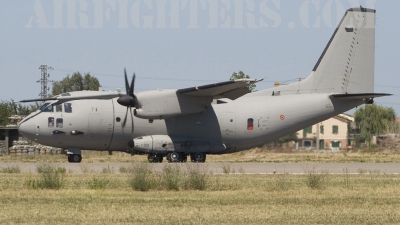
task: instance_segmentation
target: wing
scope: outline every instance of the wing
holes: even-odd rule
[[[33,99],[17,101],[22,103],[40,101],[45,101],[58,100],[58,103],[63,103],[69,101],[75,100],[94,99],[100,100],[103,99],[110,99],[118,97],[119,97],[125,94],[117,92],[109,92],[89,91],[81,91],[77,92],[72,92],[71,91],[72,95],[69,93],[65,93],[59,96],[51,97],[52,98],[38,99]]]
[[[177,90],[178,93],[189,96],[202,97],[213,97],[214,99],[223,98],[228,98],[234,100],[250,92],[246,87],[250,85],[258,82],[264,79],[259,80],[253,79],[239,79],[237,80],[229,81],[218,83],[200,86],[182,89]]]

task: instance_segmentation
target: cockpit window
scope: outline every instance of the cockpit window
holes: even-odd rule
[[[50,103],[45,103],[40,109],[41,112],[53,112],[53,105],[50,105]]]
[[[70,103],[64,103],[65,114],[66,113],[72,113],[72,104]]]
[[[56,112],[62,112],[62,105],[60,104],[56,104],[55,107]]]
[[[54,127],[54,117],[49,117],[48,120],[48,127]]]
[[[59,128],[63,128],[63,119],[61,118],[57,118],[56,123],[56,127]]]
[[[71,94],[69,93],[65,93],[61,94],[61,96],[71,96]]]
[[[40,110],[42,110],[47,107],[50,103],[44,103],[40,108]]]

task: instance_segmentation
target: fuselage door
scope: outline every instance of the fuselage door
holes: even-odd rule
[[[224,112],[222,115],[220,123],[221,125],[221,134],[223,142],[226,146],[228,148],[232,148],[230,147],[234,146],[236,133],[236,117],[234,112]]]

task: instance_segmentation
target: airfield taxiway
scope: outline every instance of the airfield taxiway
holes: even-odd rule
[[[200,165],[206,167],[208,171],[218,174],[219,173],[223,173],[225,167],[225,171],[230,167],[230,173],[251,174],[271,174],[276,173],[281,174],[285,173],[292,174],[304,174],[312,171],[316,173],[342,174],[345,173],[355,174],[364,173],[373,173],[400,174],[400,163],[205,163]],[[69,172],[74,173],[83,173],[83,171],[100,172],[105,168],[110,169],[116,173],[119,173],[119,167],[128,167],[132,165],[132,163],[70,163],[53,163],[52,165],[63,167]],[[22,172],[30,172],[35,173],[37,165],[41,163],[0,163],[0,168],[18,165]],[[161,164],[151,164],[155,171],[161,171],[166,162]],[[183,168],[188,164],[185,163],[177,165]]]

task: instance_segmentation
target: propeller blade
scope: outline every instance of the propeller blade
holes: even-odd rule
[[[128,106],[126,112],[126,113],[122,126],[124,128],[126,124],[127,116],[128,110]]]
[[[126,90],[126,95],[122,95],[122,96],[118,98],[117,102],[121,105],[127,107],[133,107],[137,108],[138,106],[138,102],[134,93],[135,78],[136,76],[134,72],[131,82],[131,85],[129,85],[128,80],[126,69],[125,67],[124,69],[125,82]]]
[[[130,89],[127,76],[126,68],[124,68],[125,82],[126,90],[126,94],[129,95]]]
[[[132,121],[132,123],[131,130],[133,134],[134,128],[134,124],[132,112],[132,108],[130,107],[129,107]]]
[[[133,97],[134,97],[134,90],[135,78],[135,74],[134,72],[132,79],[129,91],[129,94],[127,94]]]

